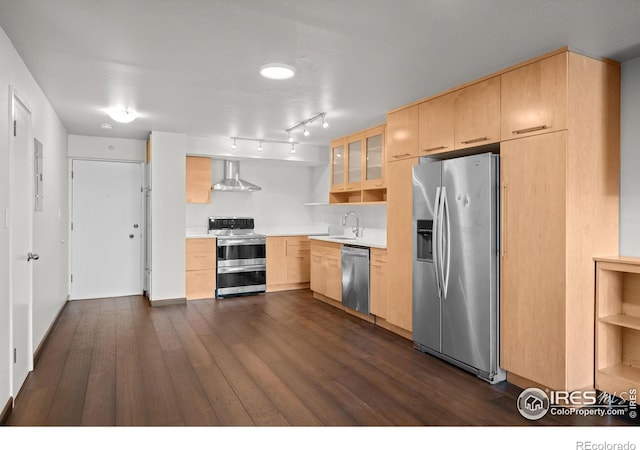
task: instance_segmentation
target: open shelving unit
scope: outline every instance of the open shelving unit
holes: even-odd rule
[[[632,389],[640,390],[640,258],[615,257],[613,258],[596,258],[596,375],[596,389],[618,396],[626,394]]]

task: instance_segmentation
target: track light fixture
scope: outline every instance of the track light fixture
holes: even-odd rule
[[[309,130],[308,132],[307,125],[318,119],[322,119],[322,127],[326,129],[329,126],[325,119],[327,112],[322,112],[308,119],[302,121],[290,128],[285,130],[291,139],[291,133],[299,128],[303,128],[303,135],[306,137],[310,135]]]
[[[294,145],[296,144],[292,143],[291,144],[291,152],[293,155],[296,151]]]
[[[257,149],[260,153],[263,149],[263,143],[286,144],[291,144],[292,149],[292,153],[294,153],[294,145],[299,143],[292,139],[291,141],[264,139],[253,138],[237,137],[231,137],[232,142],[231,146],[232,150],[237,148],[236,141],[244,141],[257,142],[258,144]]]

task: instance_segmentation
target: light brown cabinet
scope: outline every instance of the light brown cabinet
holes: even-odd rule
[[[211,159],[207,157],[202,157],[186,156],[186,203],[211,203]]]
[[[391,162],[402,159],[412,158],[418,156],[419,152],[419,105],[414,105],[409,107],[394,111],[387,114],[386,143],[387,149],[387,161]]]
[[[387,249],[371,248],[370,253],[370,313],[375,315],[380,318],[386,318],[387,302],[387,285],[388,281],[386,273],[387,269]]]
[[[341,244],[312,240],[311,245],[310,289],[315,293],[327,298],[338,302],[342,301],[341,247]]]
[[[629,400],[630,389],[640,390],[640,258],[616,257],[614,258],[596,258],[596,377],[595,388]]]
[[[186,270],[186,296],[187,300],[210,298],[215,297],[216,281],[216,238],[191,238],[186,240],[186,256],[185,262]]]
[[[509,372],[508,380],[523,387],[539,384],[554,389],[572,391],[594,387],[594,295],[595,291],[593,257],[600,254],[614,254],[618,252],[619,188],[619,134],[610,130],[619,130],[620,65],[567,52],[567,129],[508,140],[501,143],[501,240],[501,366]]]
[[[394,295],[388,297],[386,304],[386,321],[409,332],[412,328],[412,187],[412,167],[418,163],[418,158],[410,158],[392,162],[387,165],[387,188],[388,192],[387,209],[387,256],[390,263],[387,269],[388,291]]]
[[[455,93],[449,93],[421,103],[419,106],[419,142],[420,156],[425,156],[433,154],[451,151],[454,149],[454,117]]]
[[[386,202],[386,191],[384,183],[384,173],[385,125],[381,125],[332,141],[331,160],[331,184],[329,202],[333,204],[340,203]]]
[[[308,288],[310,279],[310,240],[305,236],[295,236],[273,237],[271,236],[266,238],[266,251],[267,267],[266,271],[267,285],[267,292],[271,292],[287,290]]]
[[[567,128],[568,52],[563,53],[537,61],[501,75],[501,137],[503,141],[526,136],[562,130]],[[584,96],[589,96],[590,92],[585,92]]]
[[[345,190],[346,178],[346,157],[345,159],[346,151],[346,138],[342,138],[331,141],[331,181],[330,192],[340,192]]]
[[[496,76],[463,88],[455,92],[454,115],[454,129],[455,149],[461,149],[500,142],[500,77]]]

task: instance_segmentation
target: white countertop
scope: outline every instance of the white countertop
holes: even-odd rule
[[[344,240],[343,236],[309,236],[310,239],[318,240],[348,245],[356,245],[366,247],[371,247],[375,248],[386,249],[386,242],[381,240],[375,239],[360,238],[354,239],[349,238]]]
[[[261,227],[257,228],[254,230],[257,234],[261,234],[268,237],[285,236],[301,236],[324,235],[328,235],[329,231],[326,225],[312,225],[308,226],[283,226]],[[186,238],[215,238],[215,235],[210,235],[205,227],[186,228]]]

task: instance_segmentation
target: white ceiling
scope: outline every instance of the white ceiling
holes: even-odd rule
[[[197,137],[230,136],[286,140],[285,129],[320,112],[327,112],[328,130],[321,129],[320,120],[309,127],[311,134],[307,139],[297,132],[295,138],[302,143],[327,146],[330,139],[384,122],[386,111],[566,45],[581,53],[623,61],[640,55],[640,0],[183,0],[0,0],[0,26],[8,35],[71,134],[145,139],[150,130],[177,132]],[[258,76],[260,65],[279,61],[296,67],[298,76],[288,81],[269,81]],[[102,111],[121,105],[140,112],[141,118],[130,124],[116,124]],[[111,130],[100,129],[102,123],[114,123]]]

